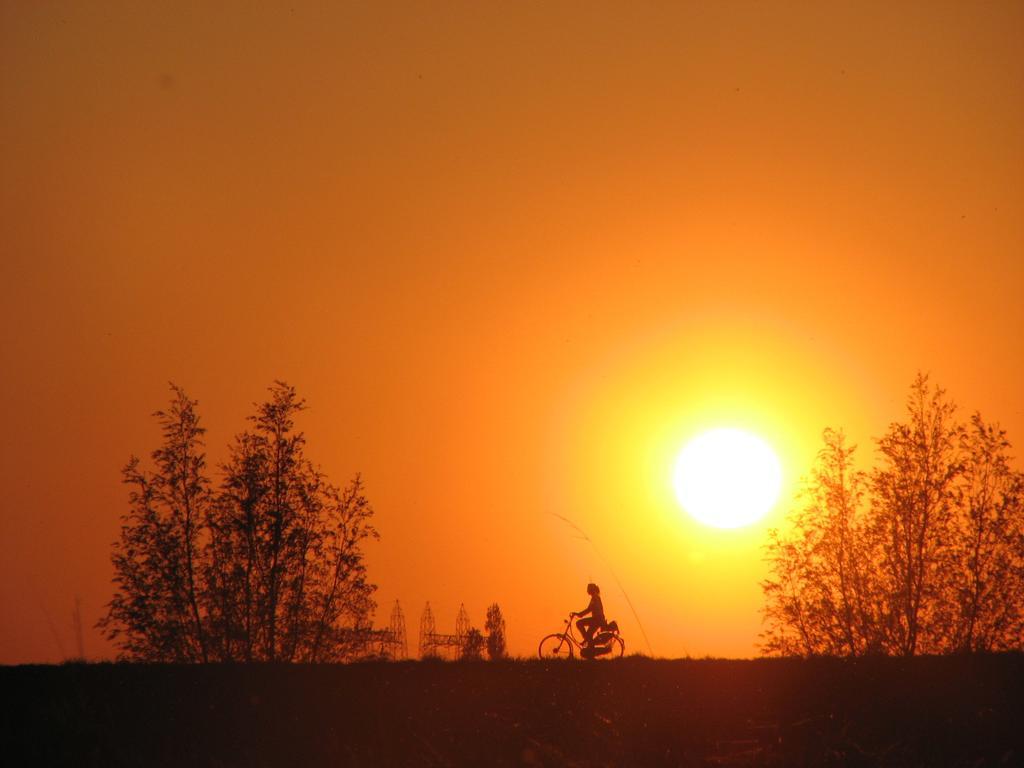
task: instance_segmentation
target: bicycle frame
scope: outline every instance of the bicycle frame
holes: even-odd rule
[[[562,634],[563,642],[568,641],[577,653],[581,651],[583,647],[582,642],[576,638],[573,632],[573,622],[574,614],[570,613],[569,617],[564,620],[566,626],[565,630]]]

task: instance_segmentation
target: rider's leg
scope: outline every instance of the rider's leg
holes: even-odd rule
[[[584,645],[588,645],[591,643],[596,626],[596,620],[592,618],[585,618],[577,621],[577,627],[583,637]]]

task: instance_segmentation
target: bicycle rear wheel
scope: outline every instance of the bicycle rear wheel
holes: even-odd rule
[[[624,641],[619,637],[615,637],[611,642],[611,651],[604,658],[612,659],[621,658],[624,653]]]
[[[572,659],[574,655],[572,644],[563,634],[550,634],[542,639],[538,648],[538,654],[541,659]]]

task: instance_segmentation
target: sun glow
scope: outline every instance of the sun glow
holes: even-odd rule
[[[702,523],[716,528],[731,529],[752,524],[769,512],[778,500],[782,482],[781,465],[775,453],[767,443],[752,434],[734,428],[718,428],[700,434],[687,444],[678,457],[673,474],[673,483],[678,501],[691,516]]]

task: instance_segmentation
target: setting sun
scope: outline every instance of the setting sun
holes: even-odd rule
[[[690,441],[681,452],[675,466],[673,483],[680,505],[698,521],[715,528],[732,529],[748,525],[760,519],[775,505],[780,493],[782,476],[779,460],[770,446],[758,437],[738,429],[720,428],[702,433]]]

